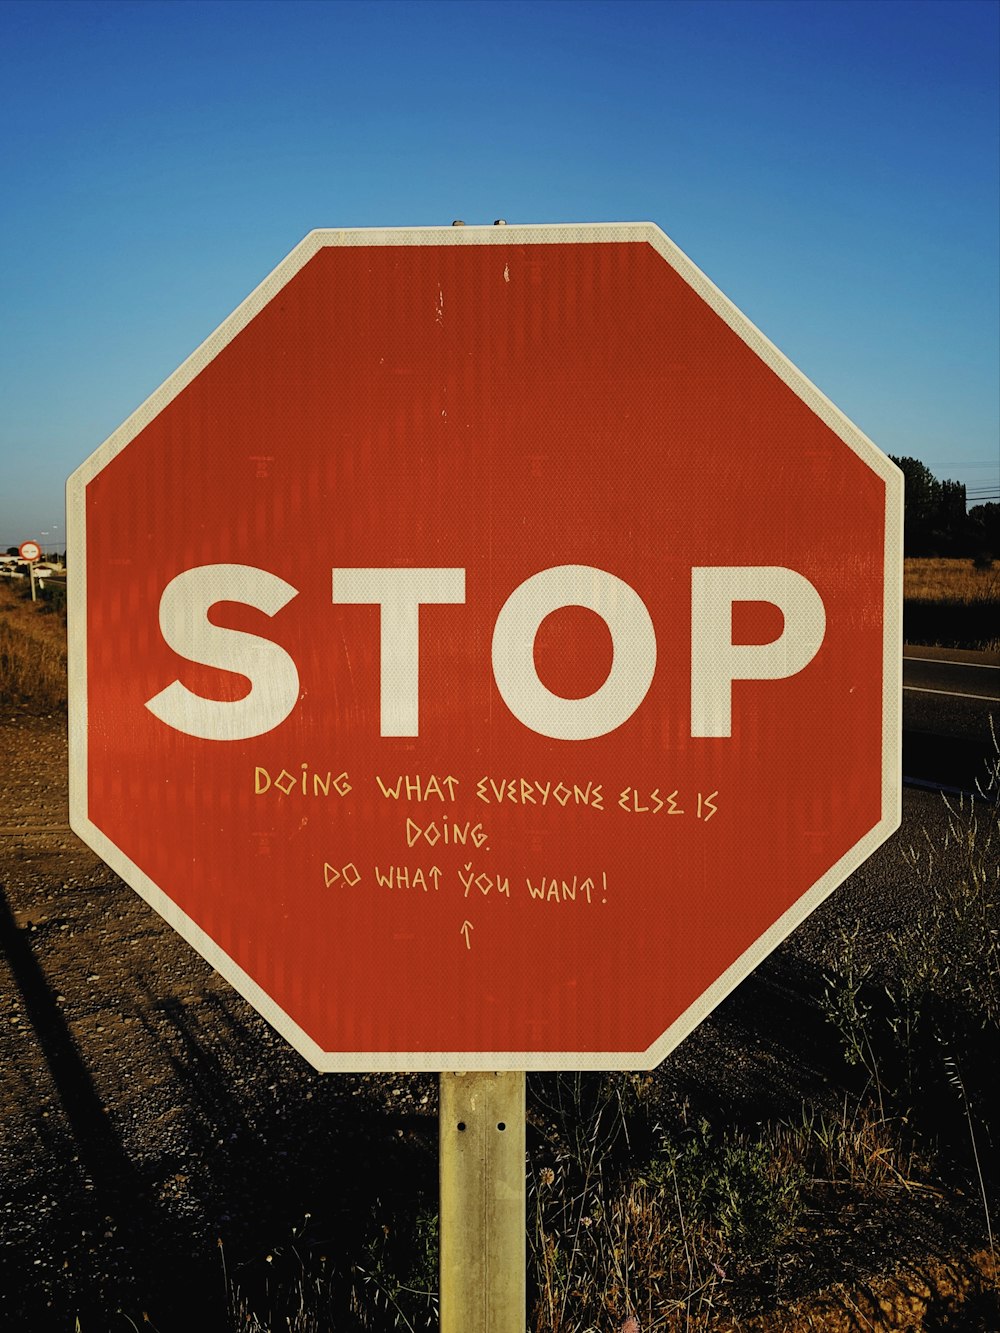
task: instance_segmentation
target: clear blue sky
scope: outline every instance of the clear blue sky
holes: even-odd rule
[[[0,230],[4,259],[0,305],[0,548],[32,535],[62,546],[65,479],[312,228],[475,222],[654,220],[874,442],[995,498],[1000,489],[998,347],[998,6],[990,0],[712,0],[593,3],[242,3],[4,2],[0,7]]]

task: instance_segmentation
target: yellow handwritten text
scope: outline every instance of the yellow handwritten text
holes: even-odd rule
[[[562,781],[557,782],[485,776],[477,780],[476,797],[487,804],[501,804],[505,803],[546,806],[551,802],[564,808],[568,805],[587,806],[597,810],[603,810],[603,784],[589,781],[583,786],[575,783],[571,786]]]
[[[436,865],[428,868],[393,865],[383,868],[375,864],[374,871],[376,882],[379,886],[393,889],[431,891],[438,892],[442,870]]]
[[[608,887],[607,873],[601,871],[597,881],[591,876],[582,877],[574,874],[571,878],[541,876],[536,879],[526,877],[526,884],[531,898],[538,901],[562,903],[579,901],[589,904],[598,901],[602,904],[606,904]]]
[[[308,763],[302,761],[296,773],[284,768],[275,777],[265,766],[256,766],[254,772],[254,793],[259,796],[274,790],[287,797],[292,796],[330,797],[331,793],[340,797],[347,795],[352,789],[347,772],[343,771],[335,777],[329,769],[323,772],[317,769],[310,772]]]
[[[399,775],[385,782],[381,776],[376,775],[376,781],[384,798],[396,800],[404,799],[409,801],[424,802],[434,800],[455,802],[459,779],[451,775],[442,777],[432,774],[427,777],[419,775]]]
[[[695,813],[697,819],[708,822],[718,810],[716,799],[719,794],[717,789],[706,795],[700,791],[696,795],[696,804],[693,808],[689,803],[681,804],[681,798],[678,788],[666,794],[658,787],[647,792],[628,785],[619,794],[617,804],[620,809],[632,814],[657,814],[664,812],[668,815],[683,815],[690,812]]]
[[[464,868],[458,871],[459,878],[464,888],[464,896],[468,898],[472,889],[476,888],[484,897],[489,895],[494,889],[500,896],[510,898],[510,882],[508,876],[499,874],[491,875],[484,871],[477,871],[472,862],[465,864]]]
[[[471,842],[477,848],[485,844],[489,835],[479,822],[450,823],[445,816],[439,823],[436,819],[425,825],[420,825],[408,817],[406,821],[406,835],[407,845],[411,847],[422,840],[432,847],[440,842],[446,845],[466,845]]]

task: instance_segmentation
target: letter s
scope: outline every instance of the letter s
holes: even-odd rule
[[[294,660],[277,644],[256,635],[213,625],[206,616],[211,606],[221,601],[240,602],[273,616],[298,594],[296,589],[278,577],[256,567],[236,564],[218,564],[195,567],[178,574],[164,589],[159,606],[159,626],[165,642],[176,653],[196,663],[245,676],[251,683],[251,691],[238,701],[209,700],[195,694],[176,680],[144,704],[156,717],[174,729],[202,739],[223,741],[242,740],[265,734],[284,721],[296,704],[300,682]]]

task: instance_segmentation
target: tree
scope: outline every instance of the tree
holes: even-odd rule
[[[950,480],[938,481],[923,463],[911,457],[891,457],[904,474],[905,490],[904,533],[904,555],[909,556],[950,555],[966,555],[971,553],[971,531],[966,509],[966,488],[964,483]]]
[[[968,514],[969,525],[972,536],[974,551],[977,556],[989,555],[995,557],[1000,556],[1000,503],[989,502],[972,507]]]

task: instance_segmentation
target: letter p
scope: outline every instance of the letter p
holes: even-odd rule
[[[777,567],[696,567],[692,569],[691,737],[730,737],[732,681],[785,679],[801,671],[813,658],[823,642],[826,625],[825,607],[817,589],[803,576],[790,568]],[[780,637],[768,644],[737,645],[732,643],[732,605],[739,601],[763,601],[778,606],[786,620]]]

